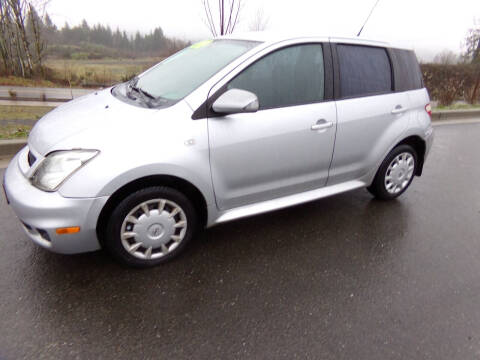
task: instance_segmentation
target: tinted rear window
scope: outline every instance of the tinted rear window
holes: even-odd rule
[[[396,91],[405,91],[418,89],[423,88],[422,76],[421,71],[414,52],[409,50],[393,49],[396,61],[396,68],[395,85]]]
[[[337,51],[339,59],[340,73],[340,85],[341,97],[352,97],[365,96],[388,92],[392,92],[392,82],[391,67],[387,52],[384,48],[364,46],[338,44]]]

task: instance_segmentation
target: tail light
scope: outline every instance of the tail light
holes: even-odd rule
[[[432,115],[432,108],[430,104],[427,104],[425,107],[425,110],[431,118]]]

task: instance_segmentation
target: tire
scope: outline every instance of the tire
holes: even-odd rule
[[[366,189],[378,199],[385,200],[391,200],[396,198],[405,192],[410,185],[416,173],[418,162],[418,157],[417,153],[413,147],[407,144],[403,144],[396,147],[388,154],[382,163],[371,185]]]
[[[113,211],[108,222],[104,246],[113,257],[122,264],[132,267],[143,268],[155,266],[168,261],[180,254],[195,234],[197,229],[198,217],[191,201],[182,193],[172,188],[159,186],[155,186],[136,191],[121,201]]]

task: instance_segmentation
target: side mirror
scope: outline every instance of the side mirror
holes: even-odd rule
[[[249,113],[257,112],[259,108],[259,102],[257,96],[253,93],[245,90],[237,89],[230,89],[220,96],[213,104],[212,108],[214,112],[221,114]]]

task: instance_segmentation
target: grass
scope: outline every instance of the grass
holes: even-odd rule
[[[68,83],[69,82],[74,86],[99,86],[101,85],[108,86],[112,84],[125,81],[140,73],[163,59],[157,58],[143,58],[141,59],[107,59],[91,60],[51,59],[46,61],[46,66],[54,70],[56,76],[60,81]]]
[[[19,77],[11,76],[0,76],[0,85],[10,86],[14,86],[37,87],[54,87],[58,86],[58,85],[51,81],[39,79],[27,79]]]
[[[46,59],[45,66],[50,69],[47,73],[50,80],[34,79],[25,79],[20,77],[10,76],[0,76],[0,85],[13,86],[40,87],[88,87],[109,86],[116,83],[125,81],[140,73],[162,60],[162,58],[141,58],[137,59],[104,59],[92,60],[70,59]]]
[[[436,110],[469,110],[480,109],[480,104],[474,104],[476,105],[468,104],[452,104],[454,105],[444,106],[440,105],[434,108]]]
[[[12,139],[27,138],[32,127],[33,126],[25,125],[7,124],[9,125],[0,125],[0,138],[1,140]]]
[[[0,120],[37,120],[53,109],[53,107],[39,106],[28,106],[6,105],[0,105]]]

